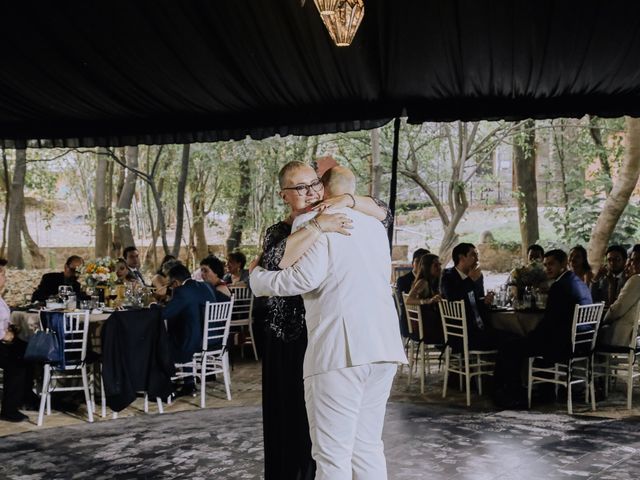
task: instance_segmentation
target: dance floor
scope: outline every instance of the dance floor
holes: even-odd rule
[[[592,417],[572,417],[562,414],[525,411],[478,412],[427,404],[394,403],[389,404],[384,435],[390,479],[502,479],[635,479],[640,477],[640,422],[635,418],[615,420]],[[136,416],[103,422],[45,429],[0,438],[0,478],[9,480],[68,479],[159,479],[180,478],[201,479],[262,479],[262,445],[261,412],[260,407],[246,406]]]

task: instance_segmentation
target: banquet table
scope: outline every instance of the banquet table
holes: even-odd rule
[[[540,322],[544,316],[544,310],[534,310],[518,311],[510,309],[506,310],[495,310],[491,311],[490,320],[492,327],[498,330],[506,331],[523,337],[529,334]]]

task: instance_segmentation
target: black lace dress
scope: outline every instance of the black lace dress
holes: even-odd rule
[[[304,398],[303,369],[303,361],[307,343],[307,336],[304,304],[301,295],[290,297],[269,297],[267,301],[267,316],[265,342],[263,361],[263,418],[265,461],[265,480],[312,480],[315,475],[315,463],[311,456],[311,444]],[[291,233],[291,225],[285,222],[279,222],[268,229],[265,237],[262,261],[262,267],[272,271],[279,270],[278,266],[284,255],[287,238]],[[382,224],[386,227],[392,224],[393,218],[385,203],[374,199],[378,205],[387,210],[387,216]]]
[[[315,475],[315,463],[311,456],[311,443],[304,399],[304,391],[302,365],[307,343],[307,334],[304,319],[305,312],[302,296],[269,297],[267,301],[267,318],[263,360],[263,417],[265,464],[265,480],[312,480]],[[265,238],[262,266],[269,270],[279,270],[278,266],[284,254],[287,238],[291,233],[291,225],[284,222],[279,222],[268,229]]]

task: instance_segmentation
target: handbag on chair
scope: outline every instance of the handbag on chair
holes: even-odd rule
[[[45,331],[38,331],[30,337],[25,351],[24,358],[27,361],[42,363],[59,363],[61,360],[61,356],[60,343],[56,332],[51,330],[47,330]]]

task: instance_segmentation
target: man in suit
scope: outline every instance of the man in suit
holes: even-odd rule
[[[634,325],[638,320],[638,309],[640,305],[640,243],[634,246],[626,266],[625,272],[627,279],[616,300],[610,307],[603,320],[598,335],[597,344],[599,348],[616,347],[626,347],[630,346],[632,339],[631,337]]]
[[[352,218],[353,224],[350,236],[331,233],[323,234],[295,265],[279,272],[269,272],[257,266],[251,273],[251,285],[256,296],[274,295],[285,296],[302,294],[305,303],[308,340],[303,369],[306,407],[309,419],[312,453],[317,465],[316,480],[386,480],[386,465],[381,436],[387,400],[398,363],[407,363],[400,335],[397,316],[390,290],[391,262],[387,236],[381,222],[349,208],[336,210]],[[331,182],[326,186],[328,195],[353,194],[355,190],[355,178],[349,170],[342,167],[334,167]],[[313,212],[296,217],[293,227],[318,228]],[[332,185],[349,185],[345,191]]]
[[[567,269],[568,257],[564,251],[557,249],[546,252],[544,256],[543,265],[547,278],[553,281],[548,294],[547,304],[543,318],[536,328],[525,337],[516,339],[500,346],[496,362],[495,376],[496,390],[496,402],[503,406],[514,406],[523,400],[520,375],[523,362],[531,356],[543,356],[547,361],[554,362],[564,360],[571,350],[571,338],[575,305],[585,305],[593,303],[589,288],[577,275]]]
[[[397,278],[396,283],[396,290],[399,304],[401,309],[400,314],[400,330],[403,337],[408,337],[408,328],[405,308],[404,307],[403,293],[409,294],[417,274],[422,256],[431,252],[428,250],[423,248],[419,248],[414,251],[412,261],[412,270],[403,276]]]
[[[444,270],[441,281],[441,291],[444,298],[450,301],[464,300],[468,331],[469,343],[470,348],[481,349],[489,349],[495,346],[495,337],[490,331],[488,320],[488,307],[493,301],[493,295],[485,295],[482,270],[480,270],[478,252],[474,245],[469,243],[460,243],[452,250],[453,267]]]
[[[136,280],[144,286],[147,286],[143,276],[139,269],[141,265],[138,249],[134,246],[128,246],[123,251],[123,257],[131,274],[136,278]]]
[[[162,310],[162,316],[167,322],[167,329],[171,342],[175,363],[185,363],[191,360],[194,354],[202,349],[203,324],[204,312],[206,302],[214,302],[218,301],[215,291],[207,282],[199,282],[192,279],[189,270],[183,264],[176,264],[168,271],[169,285],[173,290],[172,298]],[[187,377],[182,390],[179,394],[191,394],[194,390],[193,377]]]
[[[611,245],[606,251],[606,263],[598,272],[594,278],[591,288],[591,294],[594,302],[599,302],[604,301],[608,307],[614,303],[625,283],[625,266],[627,259],[627,252],[625,248],[619,245]]]
[[[58,287],[64,285],[71,286],[76,294],[77,298],[81,298],[83,296],[80,284],[77,280],[78,273],[77,270],[83,265],[83,259],[76,255],[72,255],[66,260],[63,272],[52,272],[43,275],[38,286],[32,295],[31,302],[45,302],[50,296],[54,296],[58,294]]]

